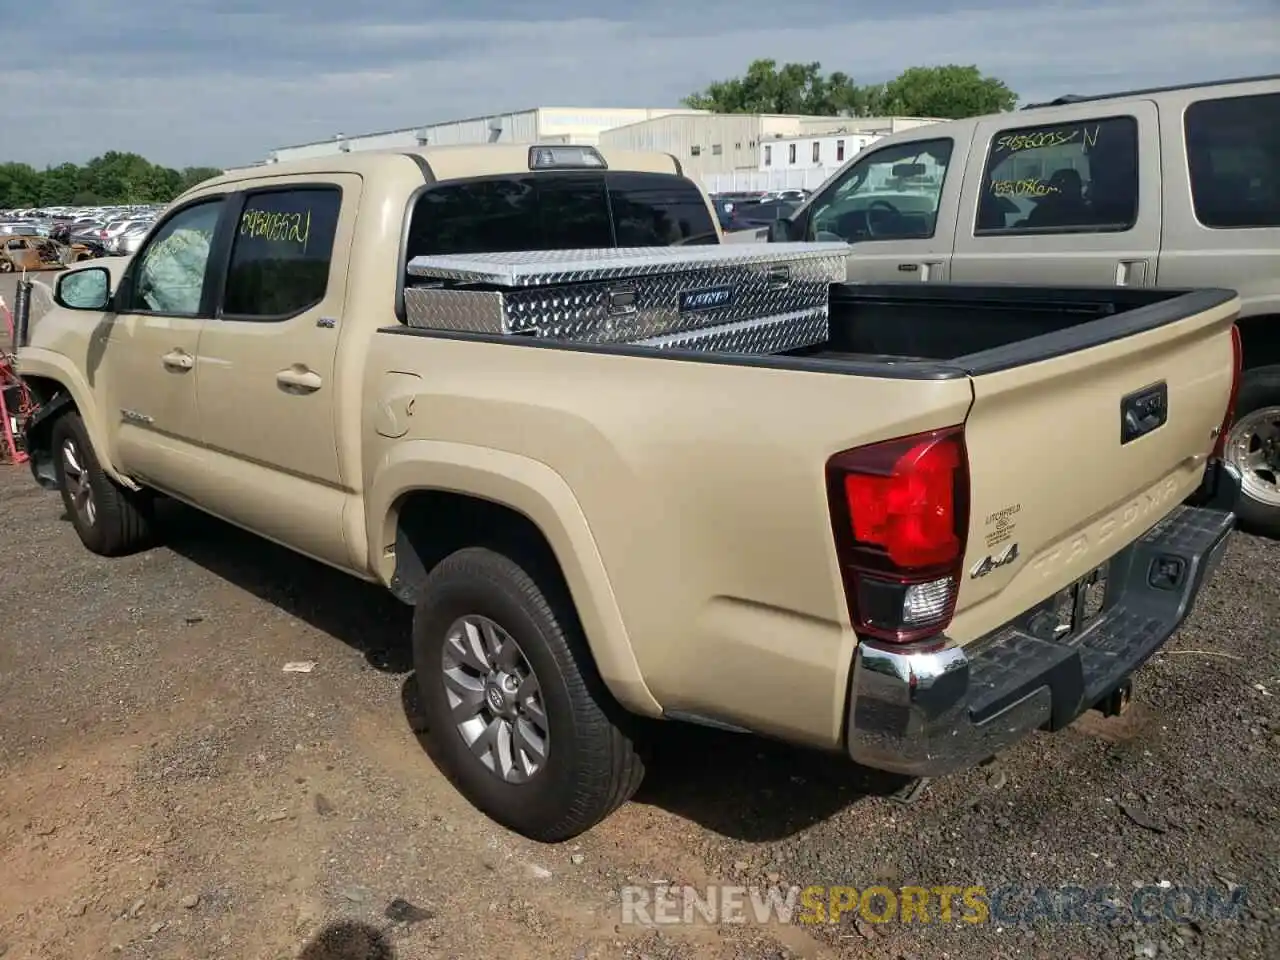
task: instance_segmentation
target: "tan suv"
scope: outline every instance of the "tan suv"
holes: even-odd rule
[[[1280,537],[1280,75],[1090,97],[1066,97],[1019,111],[925,126],[882,139],[840,169],[774,234],[775,238],[841,240],[856,244],[848,260],[849,281],[986,283],[1193,288],[1212,285],[1240,292],[1245,374],[1228,446],[1229,456],[1245,476],[1241,520],[1256,531]]]

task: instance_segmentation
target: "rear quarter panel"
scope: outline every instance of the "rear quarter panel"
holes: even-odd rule
[[[603,645],[627,648],[655,701],[665,709],[689,712],[820,745],[838,744],[853,640],[835,557],[823,475],[829,455],[864,443],[963,421],[972,396],[969,381],[900,381],[382,333],[371,347],[369,383],[377,386],[364,433],[371,519],[389,515],[387,524],[370,535],[383,544],[393,528],[394,504],[412,486],[468,489],[493,499],[524,498],[523,512],[554,509],[558,518],[540,523],[564,567],[599,662]],[[472,477],[428,452],[470,449]],[[397,440],[378,435],[374,421],[389,407],[398,412]],[[406,471],[404,448],[421,443],[422,456]],[[580,512],[588,541],[561,533],[577,525]],[[560,481],[573,503],[554,506]],[[582,572],[597,564],[599,577]]]

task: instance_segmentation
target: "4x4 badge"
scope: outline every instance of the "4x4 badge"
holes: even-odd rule
[[[970,572],[971,578],[977,578],[982,577],[1003,566],[1011,564],[1018,559],[1019,551],[1017,543],[1012,543],[997,555],[988,556],[973,566]]]

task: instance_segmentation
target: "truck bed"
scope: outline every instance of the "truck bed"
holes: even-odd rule
[[[1176,322],[1233,301],[1236,292],[1224,289],[1175,289],[957,284],[870,284],[842,283],[831,285],[829,338],[820,344],[769,354],[656,349],[632,344],[579,342],[548,338],[515,338],[499,334],[415,328],[405,324],[401,305],[401,323],[382,328],[385,333],[510,344],[536,348],[641,356],[691,362],[725,364],[910,380],[943,380],[997,372],[1096,347]]]
[[[973,374],[992,372],[1083,349],[1160,326],[1231,299],[1232,291],[1108,287],[1104,288],[949,284],[896,284],[868,285],[847,283],[832,285],[829,340],[824,344],[787,352],[786,356],[835,365],[885,364],[904,373],[944,375],[947,368]]]

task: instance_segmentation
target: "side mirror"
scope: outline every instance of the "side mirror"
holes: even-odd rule
[[[107,308],[110,301],[110,272],[104,267],[89,267],[62,274],[55,286],[54,297],[55,303],[66,308],[78,310],[101,311]]]

